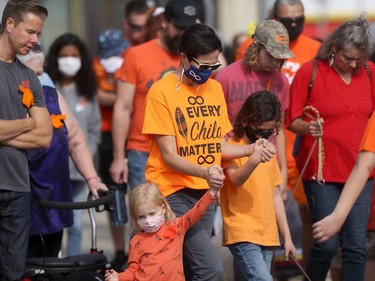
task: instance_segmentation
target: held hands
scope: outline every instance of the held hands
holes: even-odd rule
[[[276,154],[276,149],[274,145],[267,140],[261,138],[256,141],[254,145],[254,150],[255,154],[258,149],[262,149],[260,157],[260,162],[264,163],[270,161]]]
[[[208,167],[207,172],[206,181],[207,181],[212,192],[216,193],[222,188],[224,181],[225,178],[223,170],[220,166],[215,164],[214,166]]]
[[[340,220],[339,216],[334,212],[332,213],[321,220],[317,222],[312,225],[312,230],[313,238],[317,240],[317,242],[322,243],[328,240],[339,232],[342,226],[344,221],[341,219]]]

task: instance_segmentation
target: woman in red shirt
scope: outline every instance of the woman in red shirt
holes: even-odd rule
[[[355,163],[358,150],[368,119],[374,107],[375,87],[371,87],[371,82],[367,72],[375,73],[375,67],[371,62],[367,63],[368,52],[371,45],[371,40],[368,33],[368,20],[362,17],[344,23],[329,36],[323,43],[316,58],[316,63],[309,62],[302,66],[296,75],[291,86],[290,106],[287,115],[287,121],[290,130],[301,136],[300,149],[297,159],[297,166],[302,174],[304,189],[308,200],[313,222],[320,220],[332,212],[335,207],[350,172]],[[306,271],[312,280],[325,280],[332,259],[336,253],[339,246],[343,249],[343,280],[363,280],[365,268],[365,241],[372,187],[372,174],[370,174],[365,186],[358,198],[338,236],[334,236],[329,240],[322,243],[315,242],[310,256],[307,262]],[[322,160],[313,155],[310,160],[308,155],[314,148],[315,138],[321,138],[324,152],[324,164],[321,168]],[[314,107],[320,115],[310,120],[302,117],[306,105]],[[308,91],[308,84],[313,84],[312,89]],[[315,79],[311,82],[312,73],[315,73]],[[313,180],[321,175],[320,182]]]

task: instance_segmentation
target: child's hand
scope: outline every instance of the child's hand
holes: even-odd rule
[[[215,194],[222,188],[224,181],[225,177],[223,171],[223,170],[220,166],[216,165],[214,165],[208,168],[208,175],[206,179],[208,183],[210,188]]]
[[[264,139],[259,139],[254,143],[253,143],[251,155],[251,159],[256,160],[257,160],[258,164],[260,162],[262,162],[262,155],[263,151],[265,148],[264,143]]]
[[[270,161],[276,154],[276,149],[274,145],[267,140],[265,139],[259,139],[260,143],[262,144],[264,148],[262,152],[261,158],[261,162],[265,163],[266,162]]]
[[[285,260],[289,260],[290,255],[291,253],[294,257],[296,254],[296,249],[291,239],[287,239],[284,243],[284,248]]]
[[[104,278],[105,276],[105,281],[118,281],[118,274],[115,270],[111,269],[107,270],[105,272]]]
[[[250,157],[252,155],[254,147],[254,143],[250,143],[252,144],[245,145],[243,146],[244,150],[244,156]]]
[[[339,232],[344,222],[335,212],[332,212],[332,213],[321,220],[317,222],[312,225],[312,230],[313,238],[317,240],[320,244],[326,241]]]

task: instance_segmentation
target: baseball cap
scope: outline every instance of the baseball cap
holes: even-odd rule
[[[257,26],[253,35],[253,40],[258,43],[264,45],[269,54],[275,58],[280,59],[294,58],[295,57],[289,48],[289,38],[288,33],[284,26],[280,22],[273,20],[265,20]]]
[[[128,41],[124,39],[122,31],[120,29],[110,28],[100,33],[98,37],[98,54],[100,58],[107,58],[115,56],[119,56],[128,46],[129,48],[129,43]]]
[[[175,26],[180,27],[186,27],[196,23],[197,17],[197,8],[195,4],[192,0],[169,0],[165,7],[165,11],[164,14],[166,18],[170,22],[172,22]]]

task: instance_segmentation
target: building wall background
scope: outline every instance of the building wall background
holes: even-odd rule
[[[123,16],[124,7],[129,0],[40,0],[41,3],[46,6],[49,12],[49,16],[46,21],[43,32],[40,38],[40,43],[46,53],[52,41],[58,36],[66,32],[72,32],[78,34],[88,45],[93,55],[96,51],[96,39],[98,34],[103,30],[110,27],[122,28]],[[196,0],[203,2],[205,9],[205,22],[219,32],[222,39],[228,44],[231,42],[233,35],[239,32],[246,32],[250,23],[259,21],[267,17],[268,13],[275,0]],[[375,0],[304,0],[306,19],[306,27],[304,32],[311,36],[324,38],[326,34],[343,21],[352,18],[359,16],[362,11],[367,11],[369,16],[370,20],[375,20]],[[164,6],[167,0],[148,0],[158,5]],[[0,0],[0,11],[2,11],[7,1],[8,0]]]

